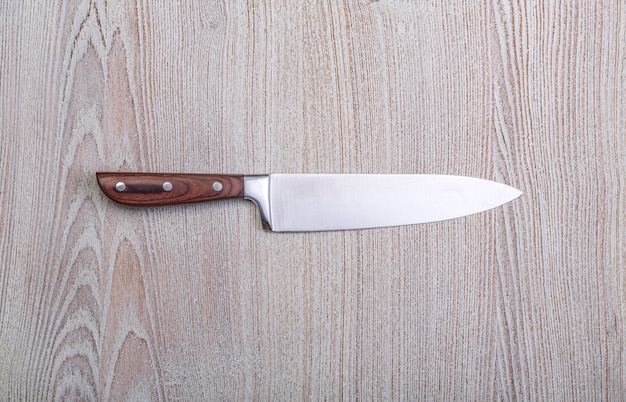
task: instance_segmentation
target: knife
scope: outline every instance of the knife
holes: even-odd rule
[[[131,206],[159,206],[237,198],[243,198],[253,201],[258,207],[264,228],[278,232],[301,232],[361,229],[425,223],[457,218],[491,209],[513,200],[523,194],[519,190],[507,185],[483,179],[446,175],[380,174],[276,174],[247,176],[235,175],[138,173],[98,172],[97,177],[100,187],[107,196],[118,203]]]

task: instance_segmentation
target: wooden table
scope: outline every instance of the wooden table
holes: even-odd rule
[[[0,399],[27,400],[75,399],[238,400],[624,400],[626,387],[626,9],[620,1],[538,2],[355,1],[60,1],[49,4],[28,0],[2,2],[0,11]],[[526,193],[517,201],[488,212],[434,224],[349,232],[286,234],[264,232],[252,203],[235,201],[137,210],[114,204],[99,191],[94,173],[100,170],[123,171],[243,173],[427,173],[475,176],[511,184]]]

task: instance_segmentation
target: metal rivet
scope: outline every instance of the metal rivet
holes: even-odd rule
[[[221,191],[223,187],[222,183],[218,181],[215,181],[212,186],[215,191]]]
[[[119,192],[121,192],[125,190],[126,186],[124,182],[117,182],[115,186],[115,189]]]
[[[164,182],[162,186],[164,191],[171,191],[173,187],[172,183],[168,181],[169,182]]]

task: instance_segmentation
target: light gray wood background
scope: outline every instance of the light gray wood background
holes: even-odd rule
[[[451,400],[625,400],[626,390],[626,8],[621,1],[288,1],[166,1],[83,0],[46,2],[1,1],[0,5],[0,399],[199,400]],[[456,220],[418,226],[333,233],[283,234],[263,232],[254,205],[241,201],[134,210],[114,204],[101,194],[93,173],[100,170],[236,173],[427,173],[469,175],[504,182],[524,190],[524,197],[495,210]]]

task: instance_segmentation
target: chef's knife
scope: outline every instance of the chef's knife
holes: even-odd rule
[[[284,232],[300,232],[360,229],[425,223],[461,217],[494,208],[515,199],[522,194],[519,190],[504,184],[476,178],[442,175],[365,174],[275,174],[260,176],[101,172],[96,175],[104,193],[113,200],[124,205],[137,206],[169,205],[234,198],[245,198],[257,203],[264,227],[273,231]]]

